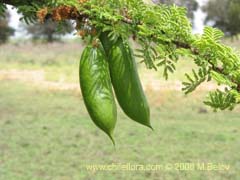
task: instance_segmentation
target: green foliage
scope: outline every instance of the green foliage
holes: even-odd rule
[[[158,55],[154,46],[151,45],[151,42],[146,43],[146,40],[140,40],[141,46],[143,48],[135,50],[139,53],[135,55],[136,57],[144,59],[141,61],[144,62],[147,68],[151,69],[155,68],[153,69],[157,70],[157,68],[155,64],[156,58],[157,60],[157,55]]]
[[[223,93],[218,91],[211,93],[207,104],[216,109],[224,109],[231,108],[235,105],[240,102],[238,97],[240,93],[240,59],[239,54],[229,47],[221,43],[221,39],[224,34],[219,30],[210,27],[206,27],[203,35],[193,35],[191,24],[187,17],[187,8],[179,7],[175,5],[168,6],[163,4],[155,5],[137,0],[89,0],[85,3],[81,3],[77,0],[60,0],[52,1],[48,0],[38,1],[34,1],[23,3],[22,1],[12,0],[11,4],[16,6],[23,15],[26,21],[33,21],[36,17],[36,11],[44,7],[55,7],[62,5],[73,6],[77,8],[80,16],[76,20],[81,23],[81,28],[96,28],[99,34],[103,31],[109,31],[109,37],[114,41],[120,36],[127,38],[133,36],[135,40],[140,46],[137,55],[145,64],[147,68],[156,70],[163,67],[163,75],[167,80],[169,73],[173,73],[176,69],[176,64],[180,56],[191,57],[197,66],[197,70],[193,69],[192,74],[186,74],[187,81],[183,83],[185,93],[189,93],[196,89],[199,85],[205,81],[214,80],[220,85],[226,86],[228,90]],[[231,0],[232,16],[235,17],[238,1]],[[231,93],[234,92],[234,97]]]
[[[208,70],[205,68],[201,68],[198,70],[198,74],[195,70],[192,70],[192,74],[194,75],[191,76],[188,74],[185,75],[188,81],[189,82],[183,82],[184,88],[181,90],[185,91],[186,94],[193,92],[196,88],[209,78]]]
[[[179,56],[174,50],[170,51],[169,52],[170,47],[168,48],[167,48],[163,46],[158,45],[157,48],[157,52],[166,52],[163,55],[159,56],[158,55],[159,63],[156,65],[159,67],[163,67],[164,71],[163,69],[163,77],[167,80],[169,76],[169,73],[174,73],[174,72],[176,69],[176,64],[179,58]],[[174,48],[173,46],[172,48]]]
[[[188,9],[187,16],[192,19],[194,18],[194,11],[196,11],[198,7],[198,2],[195,0],[152,0],[153,2],[158,4],[162,3],[170,5],[175,4],[179,6],[186,7]]]
[[[239,94],[239,81],[238,77],[240,76],[239,71],[239,67],[240,63],[238,54],[235,54],[232,49],[220,43],[220,38],[224,35],[221,31],[209,27],[205,27],[204,34],[193,43],[193,47],[198,50],[196,57],[197,57],[195,61],[196,65],[200,68],[198,75],[193,69],[193,77],[190,77],[190,75],[186,75],[189,82],[184,82],[185,88],[182,89],[187,93],[192,92],[198,86],[207,79],[209,80],[212,79],[216,81],[218,85],[222,85],[226,86],[229,90],[223,93],[217,90],[216,92],[210,93],[210,97],[206,103],[207,105],[211,106],[216,109],[220,109],[223,110],[229,108],[231,109],[240,101],[235,99],[231,93],[234,92]]]
[[[207,101],[203,102],[207,105],[212,107],[216,111],[217,109],[224,110],[226,109],[233,110],[233,109],[236,104],[236,99],[232,93],[227,90],[225,91],[227,92],[223,92],[219,90],[210,93]]]

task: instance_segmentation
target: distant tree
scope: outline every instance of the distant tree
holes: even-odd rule
[[[9,26],[10,14],[7,12],[6,12],[1,16],[0,17],[0,44],[2,44],[6,42],[9,38],[10,36],[14,34],[14,29]]]
[[[194,16],[194,11],[196,11],[198,7],[198,4],[196,0],[152,0],[153,2],[157,4],[160,3],[166,4],[170,5],[175,4],[179,6],[183,6],[187,8],[188,10],[188,14],[187,14],[189,18],[193,20]]]
[[[240,1],[238,0],[210,0],[204,8],[205,12],[207,12],[206,24],[207,23],[211,22],[212,23],[214,27],[220,28],[226,35],[233,36],[237,35],[240,31]]]
[[[33,40],[42,39],[50,43],[54,41],[59,40],[61,36],[72,32],[74,29],[74,28],[70,21],[66,21],[59,25],[59,23],[52,21],[54,20],[49,19],[43,22],[44,23],[37,22],[33,24],[28,25],[24,25],[24,27],[30,35],[32,35]]]

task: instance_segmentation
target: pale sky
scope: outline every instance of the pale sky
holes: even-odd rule
[[[18,14],[16,9],[11,7],[12,6],[8,6],[8,8],[11,14],[10,22],[10,26],[14,28],[15,30],[16,28],[15,37],[19,37],[23,34],[20,32],[19,31],[19,22],[20,22],[19,20],[21,16]]]
[[[206,14],[200,9],[202,8],[199,8],[194,14],[195,19],[194,20],[194,27],[193,32],[195,33],[199,33],[199,34],[203,33],[204,25],[204,21],[206,17]],[[207,0],[195,0],[198,2],[199,6],[201,7],[207,3],[209,1]]]
[[[196,33],[200,33],[200,35],[203,31],[204,25],[204,20],[206,16],[207,15],[200,10],[202,9],[198,9],[195,13],[194,26],[194,28],[193,32]],[[8,8],[10,11],[11,15],[10,26],[16,29],[15,36],[16,37],[21,37],[23,34],[19,28],[19,20],[21,16],[18,14],[15,8],[11,8],[11,6],[8,6]],[[199,2],[200,7],[205,4],[208,0],[197,0],[198,4]]]

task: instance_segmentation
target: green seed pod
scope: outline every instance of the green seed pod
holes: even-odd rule
[[[106,52],[107,52],[110,72],[112,82],[117,99],[122,109],[128,117],[137,122],[151,128],[152,129],[150,122],[150,109],[141,84],[137,70],[135,59],[132,50],[127,41],[123,41],[120,37],[117,42],[112,44],[108,39],[106,33],[100,37]]]
[[[103,50],[102,46],[97,47],[89,46],[84,49],[81,57],[79,74],[80,78],[80,85],[85,105],[89,113],[91,118],[95,124],[109,136],[114,144],[113,133],[116,124],[117,114],[117,110],[115,101],[114,96],[112,90],[111,81],[107,62],[104,50]]]

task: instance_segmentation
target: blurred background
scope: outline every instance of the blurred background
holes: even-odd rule
[[[151,107],[151,120],[154,128],[153,132],[129,120],[119,108],[118,113],[118,122],[115,133],[117,145],[113,147],[107,136],[95,127],[91,121],[83,103],[78,81],[78,67],[83,45],[81,38],[75,36],[73,22],[66,22],[60,30],[53,21],[48,21],[44,24],[37,24],[27,25],[20,20],[21,16],[16,9],[9,6],[5,18],[0,18],[0,180],[57,180],[102,179],[106,180],[123,179],[139,180],[144,179],[175,179],[194,179],[199,180],[204,179],[229,179],[238,180],[240,176],[240,106],[233,111],[214,112],[203,104],[207,92],[216,88],[216,84],[212,82],[203,84],[193,93],[187,96],[181,91],[184,74],[191,71],[195,64],[189,59],[181,59],[178,64],[176,73],[170,76],[168,82],[163,79],[161,69],[157,72],[146,69],[143,65],[138,64],[142,83]],[[176,4],[188,8],[188,16],[193,25],[193,33],[201,34],[205,25],[220,28],[225,34],[223,42],[237,50],[240,48],[239,34],[240,30],[240,0],[153,0],[154,3]],[[130,163],[134,165],[143,164],[157,164],[162,165],[180,163],[194,163],[206,163],[230,165],[230,169],[225,171],[215,170],[204,171],[198,170],[191,171],[185,170],[179,171],[175,169],[152,171],[91,171],[86,169],[85,165],[104,164],[125,164]]]

